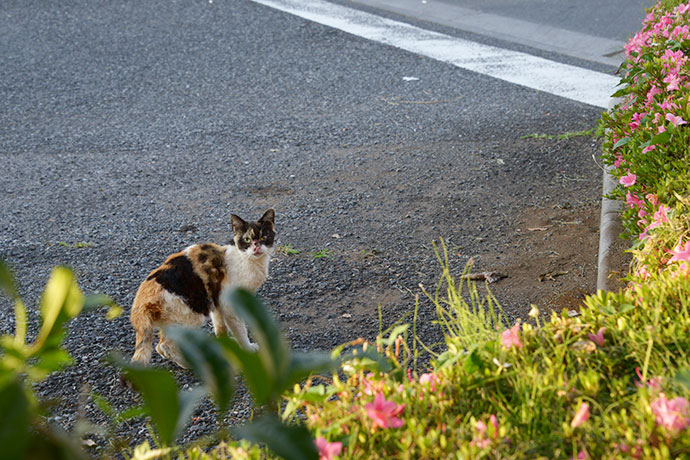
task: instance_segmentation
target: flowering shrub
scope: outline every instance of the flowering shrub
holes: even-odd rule
[[[622,68],[624,76],[621,82],[623,86],[614,96],[622,98],[616,109],[602,117],[602,123],[608,130],[604,145],[604,162],[613,167],[613,174],[622,185],[612,193],[612,198],[620,199],[627,204],[624,221],[628,235],[635,238],[644,239],[649,231],[665,221],[667,211],[674,206],[676,195],[686,196],[690,190],[688,178],[690,154],[690,109],[688,102],[690,91],[690,3],[664,1],[652,8],[643,22],[643,29],[634,36],[625,47],[627,59]]]
[[[634,257],[627,290],[619,293],[600,292],[587,298],[579,317],[555,314],[543,323],[536,307],[529,313],[537,325],[515,322],[511,328],[501,315],[485,315],[474,305],[467,305],[445,266],[446,297],[432,297],[439,312],[439,323],[445,325],[447,351],[436,357],[422,375],[410,370],[415,364],[405,352],[404,340],[390,336],[371,345],[388,359],[391,369],[383,373],[370,358],[351,361],[329,381],[309,381],[289,395],[284,418],[301,416],[315,435],[340,445],[340,458],[684,458],[690,456],[690,202],[690,106],[690,2],[663,1],[650,10],[639,33],[625,46],[627,58],[617,107],[601,118],[606,131],[604,159],[621,185],[611,195],[627,204],[622,217],[627,235],[636,240],[632,250]]]
[[[625,86],[616,94],[624,100],[601,120],[607,131],[604,158],[621,184],[611,195],[627,204],[623,217],[627,234],[636,240],[632,250],[634,257],[627,289],[617,293],[601,291],[587,298],[579,316],[553,312],[546,321],[535,306],[528,322],[508,322],[490,295],[482,300],[473,285],[456,284],[443,256],[443,277],[434,295],[424,292],[435,306],[445,333],[445,352],[433,355],[428,368],[417,369],[419,338],[405,325],[397,326],[370,344],[360,339],[334,349],[331,356],[342,364],[331,376],[313,376],[289,391],[283,391],[315,368],[330,368],[331,360],[289,353],[273,325],[258,308],[251,308],[264,327],[261,359],[244,374],[258,401],[269,402],[283,393],[282,421],[268,416],[244,427],[245,440],[218,443],[213,449],[166,447],[153,450],[145,443],[133,449],[132,458],[248,459],[271,458],[271,453],[247,439],[274,446],[274,451],[287,458],[352,459],[431,459],[444,458],[549,459],[690,458],[690,182],[688,171],[690,148],[690,63],[690,4],[664,0],[650,11],[643,28],[626,46]],[[17,365],[25,330],[18,330],[16,337],[3,338],[0,370],[14,377],[5,380],[3,408],[22,401],[19,423],[10,418],[6,428],[20,427],[19,443],[5,443],[11,448],[29,449],[28,437],[43,433],[41,421],[28,430],[30,400],[14,397],[31,393],[20,380],[26,368]],[[230,374],[218,372],[227,365],[204,338],[187,335],[177,346],[203,350],[217,368],[205,377],[220,407],[227,407],[228,397],[221,392]],[[13,291],[0,265],[0,287]],[[219,342],[235,354],[236,344],[229,340]],[[203,358],[196,367],[207,370]]]

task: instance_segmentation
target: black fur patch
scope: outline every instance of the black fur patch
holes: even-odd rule
[[[154,280],[160,284],[163,288],[170,292],[183,298],[194,312],[206,315],[208,315],[210,306],[207,292],[202,279],[194,272],[192,263],[185,255],[180,255],[170,259],[162,266],[148,277],[147,280]]]

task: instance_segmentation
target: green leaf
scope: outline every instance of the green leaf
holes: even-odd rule
[[[304,426],[289,426],[281,423],[279,419],[274,416],[265,416],[253,422],[236,428],[233,431],[236,435],[252,442],[264,444],[272,451],[286,460],[318,460],[319,455],[310,433]]]
[[[116,411],[112,406],[104,397],[97,393],[92,392],[90,396],[96,407],[105,415],[110,419],[113,419],[116,415]]]
[[[465,360],[464,365],[465,370],[468,374],[472,374],[479,370],[483,368],[483,363],[477,352],[479,347],[473,346],[470,351]]]
[[[349,351],[341,360],[342,362],[359,360],[359,366],[363,368],[386,373],[391,371],[393,367],[392,366],[390,360],[378,353],[373,347],[368,347],[365,351],[363,347],[359,346]]]
[[[226,335],[217,338],[225,350],[228,357],[235,367],[241,370],[245,378],[255,400],[256,404],[260,406],[268,403],[271,398],[279,396],[275,392],[275,377],[267,371],[262,360],[257,359],[257,354],[244,349],[233,339]]]
[[[651,144],[655,145],[662,144],[666,144],[671,138],[672,133],[670,131],[666,131],[661,133],[660,133],[652,137],[651,142]]]
[[[387,338],[382,341],[386,346],[390,346],[394,343],[398,336],[405,333],[409,327],[409,324],[402,324],[393,329]]]
[[[614,98],[622,97],[623,96],[629,93],[629,89],[626,85],[626,87],[620,89],[613,93],[611,97]]]
[[[7,295],[13,299],[16,299],[18,296],[18,292],[16,286],[16,282],[8,265],[2,260],[0,260],[0,287]]]
[[[335,368],[337,364],[327,353],[321,353],[312,352],[308,353],[293,353],[290,358],[290,363],[288,367],[288,376],[282,386],[280,393],[289,388],[296,383],[300,382],[313,374],[324,373],[329,372]]]
[[[608,315],[614,315],[616,314],[616,310],[610,305],[606,304],[600,306],[600,311]]]
[[[259,299],[248,291],[240,288],[230,292],[227,300],[237,314],[248,324],[260,346],[258,355],[264,364],[265,370],[275,379],[279,378],[287,371],[289,352],[288,347],[278,325],[274,320],[267,309]]]
[[[21,383],[16,379],[12,379],[9,383],[5,384],[0,390],[0,430],[0,458],[5,459],[18,459],[25,458],[25,453],[28,446],[29,435],[30,411],[30,406]]]
[[[179,433],[183,429],[192,413],[196,403],[204,394],[203,390],[197,389],[187,392],[178,392],[176,381],[169,371],[143,367],[125,362],[119,357],[113,355],[108,359],[124,371],[127,378],[141,395],[147,412],[155,427],[161,442],[165,445],[171,445]]]
[[[627,137],[623,137],[623,138],[619,140],[614,144],[613,149],[614,150],[629,143],[631,140],[631,138]]]
[[[37,363],[29,368],[28,372],[32,379],[36,381],[39,381],[45,378],[50,374],[72,364],[73,360],[71,356],[64,350],[60,349],[53,349],[42,352]]]
[[[690,369],[681,369],[676,373],[675,377],[675,381],[681,384],[687,388],[689,391],[690,389]]]
[[[53,271],[44,291],[41,300],[40,308],[42,319],[42,326],[35,344],[34,352],[38,352],[48,341],[50,346],[54,346],[62,337],[62,324],[78,315],[82,309],[84,301],[84,297],[77,284],[72,271],[65,267],[57,267]]]
[[[620,314],[626,313],[636,308],[634,304],[626,303],[619,305],[619,313],[622,313]]]
[[[208,388],[216,403],[221,413],[225,412],[229,406],[233,396],[234,388],[234,383],[232,370],[221,345],[214,337],[198,329],[193,329],[178,327],[166,328],[165,333],[176,345],[190,368]]]

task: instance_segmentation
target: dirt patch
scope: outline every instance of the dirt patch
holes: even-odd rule
[[[495,284],[494,292],[500,297],[509,295],[522,301],[524,307],[515,312],[520,316],[524,315],[524,310],[531,304],[537,304],[545,315],[554,310],[559,311],[565,308],[576,309],[587,294],[595,293],[596,287],[599,207],[593,205],[578,207],[555,205],[547,208],[528,208],[519,215],[512,241],[508,246],[507,263],[497,265],[495,269],[506,274],[507,278]]]

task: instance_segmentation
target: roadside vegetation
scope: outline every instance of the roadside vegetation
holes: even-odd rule
[[[371,343],[358,339],[334,349],[330,354],[292,353],[274,321],[256,298],[240,291],[232,295],[262,348],[256,356],[243,351],[234,341],[184,329],[169,331],[202,385],[195,390],[181,391],[169,371],[131,366],[115,355],[111,358],[142,396],[142,406],[116,414],[102,396],[91,395],[114,426],[131,417],[149,417],[156,444],[125,448],[114,442],[96,455],[143,459],[164,458],[410,459],[437,458],[555,459],[690,458],[690,170],[690,4],[664,0],[650,10],[641,30],[626,45],[627,60],[622,69],[621,104],[601,118],[605,131],[603,158],[621,184],[611,195],[627,203],[622,218],[634,258],[622,292],[600,292],[587,298],[576,316],[555,312],[547,318],[534,306],[527,321],[508,322],[492,296],[481,296],[473,284],[459,281],[449,272],[444,242],[435,248],[444,274],[435,289],[421,287],[421,295],[433,302],[445,339],[439,354],[416,335],[416,312],[411,324],[396,324]],[[0,410],[0,458],[34,458],[42,452],[64,452],[67,458],[88,457],[82,434],[97,429],[84,424],[70,436],[45,424],[46,407],[34,394],[31,384],[71,363],[61,344],[64,323],[84,309],[109,300],[82,296],[70,271],[58,268],[47,286],[41,305],[42,326],[34,343],[26,344],[26,312],[6,266],[0,266],[2,287],[15,300],[16,334],[0,340]],[[210,395],[218,408],[218,430],[192,446],[175,446],[175,438],[191,417],[193,406],[204,395]],[[246,425],[227,429],[222,415],[231,406],[235,375],[242,375],[256,402],[255,416]],[[325,249],[312,257],[329,257]]]

